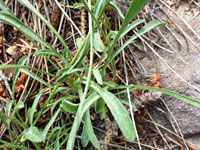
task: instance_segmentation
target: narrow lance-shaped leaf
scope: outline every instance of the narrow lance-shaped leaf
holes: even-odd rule
[[[101,97],[107,105],[115,119],[118,124],[120,129],[127,140],[133,142],[136,136],[135,135],[135,128],[132,121],[131,120],[127,111],[120,101],[116,96],[105,89],[100,87],[100,86],[92,81],[91,86]]]
[[[44,92],[44,89],[40,91],[36,96],[33,102],[33,103],[32,107],[28,110],[28,118],[30,122],[30,123],[32,126],[34,114],[36,111],[37,106],[40,98],[41,97],[43,92]]]
[[[117,42],[118,41],[121,34],[126,27],[130,22],[131,21],[132,21],[134,17],[135,19],[135,17],[144,7],[148,2],[150,0],[133,0],[130,6],[123,22],[116,37],[115,38],[113,44],[112,42],[111,51],[109,54],[112,54],[112,51]]]
[[[103,83],[102,77],[99,70],[97,69],[93,69],[93,73],[95,78],[100,85],[104,84]]]
[[[4,0],[0,0],[0,8],[4,11],[10,14],[12,14],[11,10],[9,9],[7,5],[2,1]]]
[[[12,15],[5,12],[0,12],[0,21],[4,22],[10,25],[15,27],[16,28],[30,39],[33,39],[43,45],[47,48],[51,49],[52,51],[53,49],[47,42],[34,32],[28,27],[25,25],[18,19]]]
[[[79,104],[72,104],[74,103],[67,101],[69,100],[63,100],[61,106],[60,104],[60,108],[64,113],[68,114],[66,113],[76,114],[76,113],[78,109]]]
[[[7,103],[6,108],[6,115],[9,116],[10,116],[11,109],[14,102],[15,101],[11,100]]]
[[[111,0],[98,0],[96,3],[95,7],[94,8],[94,15],[97,19],[98,21],[99,19],[102,15],[102,14],[106,8],[110,1]]]
[[[89,109],[85,112],[84,116],[84,120],[86,128],[87,134],[92,144],[98,149],[100,149],[100,146],[97,139],[96,134],[95,136],[94,132],[90,118]]]
[[[153,20],[155,21],[152,21],[148,23],[137,32],[137,35],[134,35],[121,46],[109,59],[108,58],[104,64],[103,69],[103,70],[107,67],[110,62],[119,54],[122,50],[134,40],[140,36],[144,34],[154,28],[160,26],[165,25],[165,23],[161,23],[161,22],[157,20]]]
[[[54,87],[50,84],[46,82],[33,73],[31,71],[23,69],[21,69],[21,73],[22,72],[26,74],[36,80],[51,88],[52,88]]]
[[[46,139],[46,136],[50,128],[55,121],[60,111],[60,109],[58,109],[56,113],[54,115],[46,126],[42,134],[42,139],[44,143]]]
[[[74,146],[74,144],[76,133],[79,127],[82,120],[83,115],[88,108],[97,100],[101,97],[95,93],[91,94],[85,101],[85,102],[80,105],[79,106],[78,110],[76,114],[74,122],[71,130],[67,144],[67,150],[72,150]]]
[[[183,95],[178,94],[174,92],[164,89],[152,87],[140,85],[134,85],[134,89],[133,87],[134,90],[141,89],[146,89],[155,91],[159,91],[160,92],[174,97],[190,104],[196,107],[200,108],[200,101],[193,99],[190,98]]]
[[[64,47],[67,51],[69,58],[72,59],[71,53],[70,52],[65,42],[60,35],[51,24],[48,20],[47,20],[39,13],[37,9],[33,7],[31,3],[27,0],[18,0],[19,2],[25,6],[40,18],[54,33],[58,38]]]
[[[81,141],[81,143],[83,147],[86,147],[87,146],[89,142],[89,138],[87,132],[87,127],[84,123],[82,133],[81,138],[82,136]]]
[[[19,69],[17,68],[22,69],[27,69],[39,72],[43,74],[48,75],[52,77],[56,77],[57,79],[57,76],[53,74],[45,72],[45,71],[34,68],[29,66],[21,65],[15,65],[11,64],[9,65],[4,65],[0,66],[0,70],[15,69]]]

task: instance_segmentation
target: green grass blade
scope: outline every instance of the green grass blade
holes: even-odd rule
[[[45,55],[49,55],[58,56],[56,57],[60,58],[60,54],[47,50],[40,50],[36,52],[32,55],[35,56]]]
[[[32,72],[28,70],[22,69],[21,68],[21,72],[22,72],[31,77],[39,82],[40,82],[45,85],[51,88],[52,88],[54,87],[50,84],[46,82]]]
[[[0,139],[0,143],[2,143],[2,145],[0,145],[0,149],[7,148],[11,148],[25,150],[34,150],[25,146],[19,146],[15,144],[10,143],[6,141]],[[3,145],[4,144],[6,145]]]
[[[159,91],[160,92],[174,97],[190,104],[196,107],[200,108],[200,101],[196,100],[190,98],[176,93],[165,89],[157,88],[148,86],[138,85],[134,85],[134,90],[141,89],[146,89],[155,91]]]
[[[29,39],[33,39],[43,45],[47,48],[54,51],[53,47],[38,35],[34,32],[28,27],[18,19],[14,16],[5,12],[0,12],[0,21],[4,22],[10,25],[15,27],[16,28],[22,33],[28,37]]]
[[[119,38],[119,40],[123,37],[130,31],[135,27],[139,25],[145,21],[142,19],[138,19],[132,23],[125,28],[121,34]]]
[[[97,84],[93,82],[92,81],[91,86],[101,97],[107,105],[116,121],[118,124],[120,129],[125,137],[128,141],[133,142],[136,136],[135,133],[135,128],[132,121],[131,120],[127,111],[120,101],[116,96],[105,89],[102,88]]]
[[[4,5],[6,4],[2,1],[4,0],[0,0],[0,8],[4,11],[10,14],[12,14],[11,10],[9,9],[7,5]]]
[[[49,76],[57,78],[57,76],[53,74],[45,72],[45,71],[37,69],[32,67],[21,65],[14,65],[10,64],[12,65],[2,65],[0,66],[0,70],[15,69],[20,69],[18,68],[23,69],[28,69],[39,72],[46,75],[50,75]]]
[[[161,26],[166,24],[164,23],[159,22],[161,21],[155,20],[153,21],[152,21],[148,23],[137,32],[137,35],[134,35],[121,46],[113,55],[108,58],[110,59],[106,59],[106,61],[105,62],[102,70],[105,70],[108,65],[121,51],[134,40],[140,36],[151,30],[156,27]]]
[[[19,2],[25,6],[30,10],[36,15],[48,26],[50,30],[54,32],[54,33],[60,41],[66,50],[67,50],[69,58],[72,59],[72,57],[67,45],[66,44],[65,42],[60,35],[51,24],[51,23],[42,16],[38,11],[38,10],[33,7],[31,3],[27,0],[19,0]],[[68,58],[65,59],[68,60]]]
[[[98,21],[99,19],[102,15],[110,1],[111,0],[98,0],[95,5],[93,12],[94,12],[94,15],[97,19]]]
[[[46,136],[51,126],[52,126],[56,119],[60,111],[60,109],[57,110],[57,111],[51,119],[47,125],[46,125],[44,130],[42,134],[42,141],[45,142],[46,138]]]
[[[38,110],[36,109],[40,98],[41,97],[43,92],[44,92],[44,89],[40,91],[36,96],[33,102],[32,106],[29,110],[28,113],[28,117],[30,124],[31,126],[33,122],[34,113]]]

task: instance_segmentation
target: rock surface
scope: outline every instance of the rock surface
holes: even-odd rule
[[[176,35],[181,43],[182,46],[180,51],[176,41],[170,33],[163,29],[162,32],[166,37],[175,50],[173,54],[171,54],[158,48],[156,50],[163,59],[185,80],[197,89],[200,89],[200,52],[194,46],[190,41],[186,40],[183,36],[169,19],[164,15],[159,12],[158,15],[160,15],[160,19],[165,20],[172,30]],[[199,141],[200,137],[194,136],[200,133],[200,109],[197,108],[171,97],[167,97],[166,101],[172,113],[176,119],[185,137],[190,137],[189,140],[195,144],[200,148]],[[148,57],[144,57],[141,61],[147,71],[151,73],[156,73],[158,72],[163,75],[161,78],[161,83],[162,81],[163,88],[171,90],[197,100],[200,100],[200,93],[190,86],[182,81],[179,77],[177,77],[161,59],[157,58],[153,60]],[[176,13],[187,21],[199,36],[200,28],[199,24],[200,20],[200,15],[196,14],[200,12],[198,8],[193,8],[189,9],[189,6],[187,2],[184,2],[177,8]],[[195,36],[185,25],[178,17],[171,12],[168,12],[168,14],[181,28],[181,29],[185,31],[196,44],[198,40]],[[152,52],[149,52],[150,57],[154,59]],[[200,47],[200,45],[198,43],[197,45]]]
[[[149,57],[145,57],[142,59],[140,61],[148,73],[159,73],[162,75],[161,80],[163,88],[176,92],[197,100],[200,100],[200,92],[199,92],[193,88],[200,89],[200,53],[197,49],[180,31],[168,17],[160,10],[155,13],[162,20],[167,23],[167,24],[172,31],[177,37],[181,44],[181,49],[180,46],[175,39],[169,31],[164,28],[160,28],[163,34],[173,47],[173,53],[166,52],[159,48],[156,48],[156,52],[173,68],[175,72],[179,75],[187,82],[192,85],[187,84],[182,80],[160,59],[153,54],[151,50],[148,50],[147,53]],[[171,97],[167,96],[166,98],[166,102],[169,107],[171,112],[176,119],[185,137],[190,141],[200,148],[200,144],[199,143],[200,137],[195,135],[197,135],[200,133],[200,109],[197,108],[186,103]],[[199,9],[196,5],[191,5],[186,1],[179,1],[178,7],[176,11],[177,15],[170,11],[166,9],[166,11],[169,16],[194,42],[200,48],[199,40],[177,16],[178,15],[184,19],[194,30],[200,36],[200,26],[199,24],[200,20]],[[119,5],[125,2],[122,0],[113,0],[115,3],[118,2],[118,5],[121,9],[124,14],[128,9],[124,9],[126,5]],[[163,118],[159,120],[159,117],[157,117],[157,122],[166,126],[166,122],[163,122]],[[160,44],[170,50],[170,47],[164,42]],[[139,53],[136,55],[143,57],[144,54]],[[157,39],[151,39],[156,42],[160,42]],[[129,4],[129,1],[126,3]]]

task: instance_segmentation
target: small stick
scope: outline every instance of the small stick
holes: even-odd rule
[[[0,77],[4,82],[5,86],[9,93],[12,98],[12,92],[9,84],[6,77],[3,72],[4,71],[0,70]]]

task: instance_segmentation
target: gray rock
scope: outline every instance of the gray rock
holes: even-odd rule
[[[170,26],[181,42],[183,46],[179,51],[178,46],[176,41],[170,33],[163,29],[163,33],[167,38],[172,45],[176,50],[174,54],[171,54],[158,48],[157,51],[176,72],[183,78],[194,86],[200,89],[200,54],[194,46],[188,41],[189,52],[187,48],[187,43],[185,39],[175,28],[174,25],[169,22],[167,22]],[[173,91],[184,95],[194,99],[200,100],[200,93],[196,91],[187,84],[185,83],[179,78],[164,64],[162,60],[158,59],[154,61],[148,58],[150,57],[144,57],[141,61],[147,71],[151,73],[157,73],[157,72],[164,75],[160,77],[164,89],[168,89]],[[170,109],[181,127],[182,131],[185,136],[189,136],[200,133],[200,109],[192,106],[186,103],[171,97],[167,97],[167,103]],[[191,20],[194,16],[187,3],[182,3],[184,4],[180,5],[176,12],[178,14],[186,20],[193,27],[196,32],[200,32],[199,20],[200,22],[200,16],[197,16],[195,19]],[[172,13],[167,13],[195,42],[195,37],[181,21]],[[166,21],[165,15],[161,15],[160,18]],[[149,56],[153,58],[152,52],[149,52]]]

